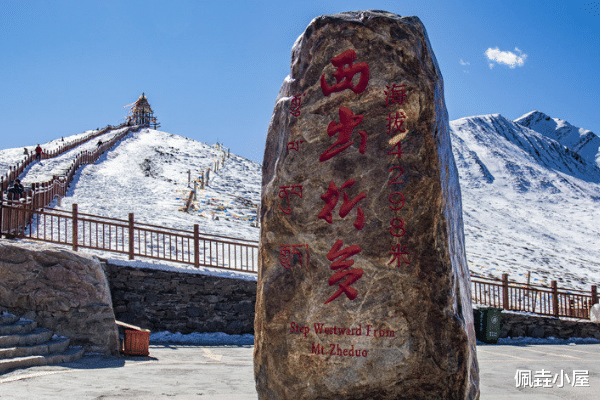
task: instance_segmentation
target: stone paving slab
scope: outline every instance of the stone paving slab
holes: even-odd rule
[[[477,354],[480,367],[481,399],[587,399],[598,398],[598,393],[600,389],[600,345],[596,344],[572,345],[478,345]],[[517,370],[521,376],[521,383],[529,378],[522,378],[531,370],[531,384],[521,384],[517,388]],[[573,371],[588,371],[588,386],[580,386],[586,382],[583,374],[578,375],[573,386]],[[570,383],[564,378],[560,377],[565,374],[569,377]]]
[[[253,374],[253,346],[213,346],[158,345],[151,344],[149,357],[111,357],[96,355],[88,355],[75,362],[53,366],[36,367],[0,374],[0,400],[14,399],[152,399],[173,398],[180,399],[257,400]],[[600,385],[600,345],[596,344],[580,345],[477,345],[481,382],[481,399],[587,399],[596,398]],[[563,377],[563,387],[558,387],[560,378],[550,387],[516,387],[516,370],[531,371],[532,379],[542,370],[548,371],[550,382],[562,371],[572,376],[574,370],[588,370],[588,386],[571,386]],[[540,385],[545,382],[540,378]]]

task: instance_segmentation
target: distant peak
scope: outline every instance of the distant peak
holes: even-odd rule
[[[535,122],[544,120],[548,121],[552,120],[552,118],[546,114],[542,112],[535,110],[530,112],[529,112],[514,120],[514,122],[516,122],[522,124],[527,121],[528,122]]]

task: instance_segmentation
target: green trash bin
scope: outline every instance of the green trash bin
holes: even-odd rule
[[[477,339],[485,343],[490,343],[495,344],[499,340],[502,325],[501,320],[501,313],[502,309],[490,307],[475,309],[475,327]]]

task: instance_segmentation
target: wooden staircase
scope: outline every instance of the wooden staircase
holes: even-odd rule
[[[36,322],[20,318],[7,312],[0,312],[0,374],[13,369],[24,368],[36,366],[64,363],[74,361],[82,357],[84,350],[80,347],[69,347],[69,338],[55,336],[52,331],[38,327]]]

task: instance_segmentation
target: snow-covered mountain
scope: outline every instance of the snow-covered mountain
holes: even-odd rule
[[[531,271],[532,283],[549,284],[549,280],[558,280],[560,284],[587,289],[600,280],[600,228],[597,222],[600,218],[600,169],[593,163],[587,161],[576,153],[544,135],[503,117],[498,114],[457,119],[451,122],[453,149],[460,177],[463,205],[467,256],[471,272],[499,277],[503,273],[509,273],[511,278],[524,280],[527,272]]]
[[[599,284],[600,273],[600,168],[580,154],[542,133],[495,114],[460,119],[451,122],[451,139],[460,177],[465,227],[467,257],[471,271],[480,275],[500,277],[502,273],[509,273],[511,279],[525,281],[526,273],[531,272],[532,283],[549,284],[550,280],[558,280],[561,285],[589,290],[589,284]],[[260,201],[261,175],[260,165],[233,154],[228,156],[223,146],[206,144],[177,135],[149,129],[143,129],[125,137],[94,164],[80,168],[59,208],[68,210],[77,202],[80,212],[124,219],[133,211],[136,221],[157,225],[190,230],[196,222],[203,233],[258,240],[259,230],[256,226],[256,208]],[[54,174],[79,152],[75,149],[56,158],[34,163],[21,178],[26,184]],[[206,168],[211,168],[209,186],[198,190],[197,198],[189,212],[181,211],[194,184],[188,185],[188,170],[192,180],[196,180]],[[0,175],[5,166],[22,157],[22,149],[0,150]],[[225,156],[224,164],[215,173],[214,164]],[[104,141],[115,135],[114,130],[99,138]]]
[[[569,122],[556,118],[552,118],[541,112],[537,111],[532,111],[515,120],[518,123],[557,141],[563,145],[577,153],[586,160],[595,164],[600,168],[600,138],[591,131],[573,126]]]

